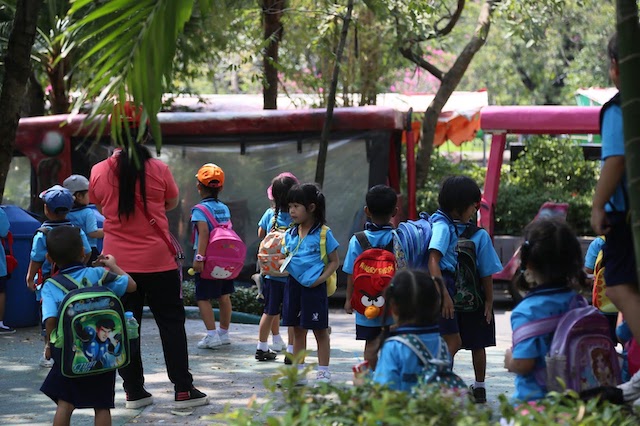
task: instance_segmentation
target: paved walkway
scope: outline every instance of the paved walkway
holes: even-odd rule
[[[256,362],[254,357],[258,325],[231,324],[232,345],[214,350],[201,350],[196,347],[198,340],[204,336],[202,321],[194,317],[186,321],[191,368],[196,387],[208,394],[211,401],[209,405],[179,412],[180,415],[172,413],[173,389],[167,377],[157,329],[152,318],[144,318],[142,326],[143,356],[147,388],[154,396],[155,404],[139,410],[124,410],[125,397],[120,377],[116,383],[116,408],[112,411],[113,425],[151,424],[176,425],[204,425],[213,423],[211,416],[222,412],[227,404],[233,407],[244,407],[254,394],[259,400],[267,396],[263,381],[274,375],[282,364],[283,357],[279,356],[277,362]],[[19,329],[14,335],[0,336],[0,364],[2,368],[0,376],[0,425],[51,425],[56,406],[38,390],[48,371],[38,366],[42,343],[37,327]],[[333,382],[346,382],[351,380],[351,367],[362,353],[363,343],[354,340],[355,330],[353,317],[333,309],[330,314],[332,353],[330,358]],[[488,349],[488,398],[491,405],[497,408],[497,394],[512,393],[514,377],[502,368],[504,351],[510,343],[508,312],[497,312],[498,347]],[[470,352],[464,351],[457,356],[455,370],[468,384],[473,381]],[[77,410],[72,419],[72,425],[93,425],[93,410]],[[312,352],[307,362],[316,362],[315,340],[309,335],[309,348]]]

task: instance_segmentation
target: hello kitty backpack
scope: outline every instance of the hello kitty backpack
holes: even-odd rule
[[[204,279],[226,279],[230,280],[236,278],[240,273],[243,267],[246,254],[246,246],[234,230],[233,232],[231,221],[222,224],[218,223],[214,216],[207,207],[197,203],[196,208],[205,214],[206,218],[213,228],[209,234],[209,241],[204,255],[205,259],[201,276]]]

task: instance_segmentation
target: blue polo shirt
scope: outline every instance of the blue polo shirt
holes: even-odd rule
[[[620,106],[612,103],[605,111],[603,115],[601,133],[601,158],[603,162],[609,157],[616,156],[625,156],[623,127],[622,112]],[[625,175],[617,187],[614,193],[605,207],[605,211],[611,212],[612,211],[626,211],[629,207],[625,202],[623,185],[627,184]]]
[[[343,265],[343,272],[349,275],[353,275],[353,268],[356,259],[363,251],[355,235],[351,237]],[[392,230],[384,228],[379,230],[365,230],[364,232],[372,247],[384,248],[391,242],[393,237]],[[390,315],[385,322],[383,316],[371,319],[369,319],[364,315],[354,311],[356,324],[369,327],[380,327],[386,325],[390,325],[394,323],[393,319]]]
[[[291,228],[285,235],[283,251],[286,255],[291,257],[286,269],[292,277],[302,285],[309,288],[318,278],[324,270],[325,264],[320,255],[320,242],[321,224],[316,224],[304,238],[300,238],[297,227]],[[327,255],[333,252],[340,246],[329,228],[326,237],[326,247]]]
[[[481,228],[469,239],[475,244],[476,260],[476,267],[480,278],[488,277],[498,272],[502,271],[503,267],[499,257],[493,245],[491,238],[485,229]],[[459,236],[466,229],[467,225],[461,224],[456,224]]]
[[[565,286],[542,285],[532,289],[514,309],[511,315],[511,325],[513,331],[530,322],[540,319],[562,314],[568,311],[570,302],[576,293]],[[545,357],[548,353],[553,335],[551,332],[545,335],[537,336],[522,341],[512,348],[513,359],[535,359],[535,369],[525,376],[517,375],[515,379],[515,392],[512,398],[513,402],[535,400],[543,398],[547,392],[546,387],[542,387],[535,379],[535,371],[546,366]]]
[[[35,262],[42,262],[42,273],[46,275],[51,273],[51,264],[46,259],[47,248],[46,247],[46,235],[42,232],[37,231],[33,238],[32,247],[30,254],[30,259]],[[60,226],[72,226],[71,222],[67,220],[63,221],[45,221],[42,225],[42,227],[51,229]],[[85,255],[92,252],[91,247],[83,230],[81,228],[80,233],[82,239]]]
[[[94,210],[87,206],[74,208],[67,214],[67,218],[73,225],[82,229],[87,234],[87,239],[91,247],[97,247],[98,239],[88,236],[88,234],[98,230],[97,222]]]
[[[455,226],[452,220],[444,213],[439,209],[431,216],[432,224],[432,233],[428,248],[430,250],[435,250],[441,253],[442,257],[439,264],[441,271],[447,271],[451,273],[455,272],[457,261],[457,257],[456,246],[458,238]]]
[[[258,227],[268,233],[270,232],[273,226],[273,219],[276,211],[272,208],[268,208],[264,213],[258,223]],[[292,220],[288,212],[282,212],[282,211],[278,213],[276,224],[276,228],[285,229],[290,227]],[[267,274],[265,277],[276,281],[283,282],[287,282],[287,277],[274,277]]]
[[[605,243],[604,238],[600,237],[596,237],[590,244],[588,248],[585,256],[584,267],[593,270],[595,269],[595,265],[598,255]]]
[[[88,281],[95,284],[102,278],[108,274],[115,275],[115,279],[103,285],[108,288],[120,297],[126,292],[129,278],[125,275],[116,275],[109,272],[104,267],[86,267],[80,264],[75,264],[58,271],[62,274],[69,274],[74,280],[81,282],[86,277]],[[58,318],[58,311],[61,303],[67,293],[62,290],[57,286],[47,280],[44,284],[42,290],[42,320],[44,321],[49,318],[54,317]]]
[[[394,390],[409,391],[418,384],[422,372],[424,368],[419,359],[410,348],[401,342],[393,341],[385,341],[382,346],[375,371],[373,375],[373,382],[383,384]],[[427,347],[433,356],[437,358],[440,345],[446,343],[442,341],[439,332],[438,325],[428,327],[406,326],[399,327],[390,335],[407,334],[415,334]]]
[[[225,223],[231,221],[230,211],[226,204],[213,198],[203,198],[199,204],[203,205],[208,208],[211,213],[219,224]],[[197,251],[198,243],[198,234],[196,224],[196,222],[207,222],[210,233],[213,228],[213,226],[208,220],[204,212],[194,206],[191,210],[191,221],[194,227],[193,234],[193,241],[194,239],[193,249]]]

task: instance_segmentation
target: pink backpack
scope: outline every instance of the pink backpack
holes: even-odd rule
[[[515,330],[513,334],[513,346],[526,339],[547,334],[553,334],[549,352],[546,358],[546,368],[540,368],[534,371],[537,383],[548,391],[564,391],[563,382],[567,389],[571,389],[579,392],[601,386],[617,386],[621,381],[621,372],[615,347],[610,337],[608,321],[595,307],[589,306],[583,296],[575,295],[570,304],[570,310],[563,314],[530,322]]]
[[[209,241],[204,255],[205,259],[203,269],[201,276],[204,279],[226,279],[230,280],[236,278],[240,273],[243,267],[246,254],[246,246],[237,234],[232,229],[232,225],[231,221],[221,224],[220,225],[207,207],[198,203],[195,207],[204,213],[207,219],[213,228],[209,234]]]

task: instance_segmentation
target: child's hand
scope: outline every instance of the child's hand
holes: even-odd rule
[[[511,366],[513,359],[512,350],[513,349],[509,348],[505,351],[504,364],[504,368],[508,370],[510,372],[512,372],[511,367]]]
[[[601,235],[606,234],[609,230],[610,225],[605,212],[604,208],[599,208],[593,207],[591,215],[591,224],[593,229],[596,233],[596,235]]]
[[[445,291],[445,295],[442,308],[442,314],[443,318],[448,319],[453,319],[454,317],[454,305],[452,300],[448,292]]]
[[[34,291],[36,290],[36,284],[34,279],[32,278],[27,280],[27,288],[28,286],[29,290]]]
[[[50,344],[46,344],[45,347],[43,355],[46,360],[50,360],[52,356],[51,353],[51,351]]]
[[[203,269],[204,262],[194,260],[192,264],[192,267],[195,273],[202,273]]]
[[[493,315],[492,314],[492,301],[485,301],[484,314],[487,324],[490,324],[492,320]]]
[[[353,309],[351,305],[351,301],[348,299],[346,301],[345,299],[344,309],[347,314],[351,314],[353,313]]]
[[[117,265],[115,257],[112,255],[106,255],[100,254],[96,260],[93,264],[94,266],[98,266],[107,267],[107,268],[112,269]]]

